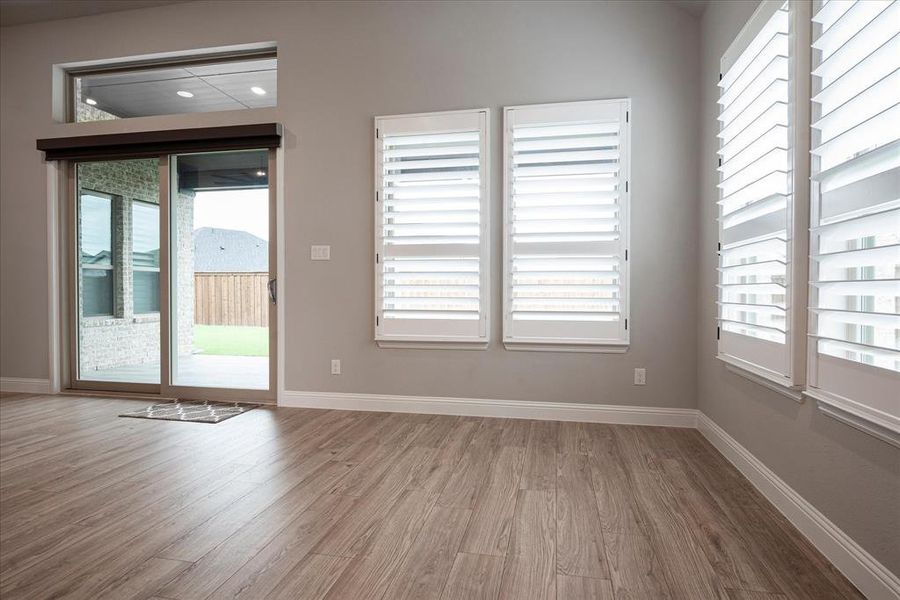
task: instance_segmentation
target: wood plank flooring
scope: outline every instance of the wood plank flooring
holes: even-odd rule
[[[5,600],[83,599],[232,600],[610,600],[857,599],[863,597],[695,430],[440,416],[264,408],[215,425],[117,418],[119,413],[143,407],[147,401],[88,397],[11,395],[0,400],[0,595]]]

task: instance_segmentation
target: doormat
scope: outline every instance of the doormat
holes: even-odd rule
[[[258,404],[250,404],[218,402],[176,400],[176,401],[153,405],[141,410],[118,415],[124,417],[205,423],[218,423],[258,407]]]

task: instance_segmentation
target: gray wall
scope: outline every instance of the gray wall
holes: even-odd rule
[[[0,374],[7,377],[47,378],[45,171],[33,140],[46,136],[273,120],[282,121],[288,134],[285,141],[286,321],[286,387],[290,390],[366,392],[681,407],[696,405],[696,169],[697,122],[699,29],[698,19],[671,5],[652,2],[592,3],[475,2],[364,3],[232,2],[228,4],[197,2],[8,28],[1,33],[2,86],[0,192],[2,199],[2,288]],[[501,107],[507,105],[619,97],[633,98],[632,215],[632,347],[623,355],[508,352],[500,341]],[[373,344],[372,120],[375,115],[482,107],[492,108],[493,231],[492,344],[488,351],[380,350]],[[52,119],[51,64],[262,41],[276,41],[279,49],[278,108],[77,124],[55,124]],[[309,244],[332,244],[331,262],[309,262]],[[632,386],[632,367],[648,368],[646,387]],[[343,359],[343,376],[330,376],[331,358]]]
[[[758,5],[757,1],[711,2],[702,18],[702,125],[703,129],[700,179],[702,186],[700,213],[699,360],[699,408],[894,573],[900,573],[900,453],[895,447],[823,415],[811,399],[799,404],[728,371],[716,357],[716,220],[717,83],[720,57]]]

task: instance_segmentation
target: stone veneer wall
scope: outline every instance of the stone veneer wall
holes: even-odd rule
[[[160,354],[160,317],[158,313],[136,315],[134,311],[132,255],[132,204],[136,200],[158,204],[159,192],[158,159],[136,159],[117,161],[83,163],[78,166],[78,190],[101,192],[113,196],[113,262],[115,294],[113,316],[80,318],[79,353],[82,378],[90,379],[90,371],[146,363],[158,362]],[[193,270],[193,193],[181,192],[172,207],[176,227],[179,232],[190,232],[190,235],[179,235],[175,284],[178,294],[177,310],[178,354],[190,354],[193,348],[194,293]],[[83,313],[79,295],[79,316]],[[79,268],[79,290],[81,272]]]

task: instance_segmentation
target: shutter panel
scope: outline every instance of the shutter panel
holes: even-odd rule
[[[629,107],[627,99],[506,108],[505,155],[505,312],[504,339],[507,344],[605,345],[620,346],[627,344],[626,194]]]
[[[381,341],[486,342],[486,294],[487,244],[486,110],[378,118],[376,146],[376,298],[377,312],[376,339]]]
[[[735,42],[737,46],[729,51],[737,54],[724,67],[720,83],[719,217],[720,247],[719,274],[719,354],[725,358],[781,378],[789,377],[789,281],[791,248],[792,173],[790,63],[790,18],[787,2],[762,6],[748,26],[757,28]]]
[[[820,5],[813,18],[813,151],[811,225],[811,389],[834,410],[851,411],[900,433],[900,401],[896,398],[900,383],[900,169],[900,1],[841,2],[834,0]]]

